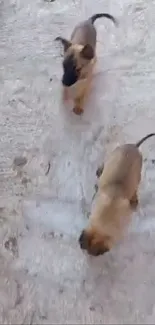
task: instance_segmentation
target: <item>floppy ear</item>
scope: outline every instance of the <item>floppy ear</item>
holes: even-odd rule
[[[90,60],[94,58],[94,51],[91,45],[88,44],[84,46],[80,53],[81,57],[83,57],[85,59]]]
[[[55,40],[56,41],[61,41],[62,44],[64,48],[64,52],[66,52],[69,47],[71,46],[71,42],[67,40],[64,38],[60,37],[56,37]]]

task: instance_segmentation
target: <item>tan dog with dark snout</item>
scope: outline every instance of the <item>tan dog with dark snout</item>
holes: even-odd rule
[[[151,133],[143,138],[136,144],[127,144],[117,147],[112,153],[106,162],[103,168],[101,167],[97,174],[99,177],[98,188],[96,200],[90,216],[88,227],[82,231],[79,239],[80,247],[85,250],[91,255],[96,256],[103,254],[111,249],[115,244],[123,235],[125,228],[129,225],[132,209],[137,207],[138,203],[138,197],[137,193],[139,184],[141,179],[142,161],[142,155],[138,148],[145,140],[155,135],[155,133]]]
[[[79,114],[83,113],[83,108],[86,96],[89,89],[92,77],[93,68],[96,61],[96,30],[94,26],[94,23],[96,19],[103,17],[110,19],[117,25],[117,21],[112,15],[104,13],[96,14],[76,26],[73,31],[70,40],[65,40],[67,39],[60,37],[55,38],[62,42],[64,49],[63,72],[62,82],[63,86],[63,96],[65,100],[68,99],[70,93],[74,93],[74,106],[73,110],[75,114]]]

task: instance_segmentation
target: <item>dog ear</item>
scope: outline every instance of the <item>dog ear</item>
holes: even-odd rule
[[[84,46],[80,53],[83,58],[89,60],[93,59],[94,57],[94,51],[91,45],[88,44]]]
[[[62,37],[57,37],[56,36],[55,41],[61,41],[62,44],[64,48],[64,52],[66,52],[71,45],[71,42],[66,39]]]

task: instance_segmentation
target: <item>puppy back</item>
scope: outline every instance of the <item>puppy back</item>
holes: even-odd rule
[[[96,30],[93,24],[88,20],[86,20],[77,25],[73,31],[71,35],[71,42],[74,44],[79,44],[84,46],[87,44],[91,45],[94,50],[96,47]]]
[[[111,184],[120,184],[120,185],[128,187],[128,183],[132,183],[133,179],[136,177],[138,183],[140,175],[142,164],[142,156],[140,152],[137,147],[133,144],[126,144],[124,145],[119,147],[115,149],[109,157],[106,162],[101,176],[100,177],[99,182],[99,186],[101,189],[106,186],[108,186]]]

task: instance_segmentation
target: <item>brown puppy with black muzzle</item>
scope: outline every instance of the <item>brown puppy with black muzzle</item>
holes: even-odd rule
[[[77,25],[74,29],[71,35],[71,39],[67,40],[61,37],[58,37],[54,40],[58,40],[62,42],[64,49],[63,72],[62,82],[63,86],[63,96],[64,100],[68,99],[70,93],[74,93],[74,107],[73,109],[74,113],[79,114],[83,113],[83,108],[86,96],[89,89],[92,77],[93,68],[96,61],[96,30],[94,26],[94,23],[96,19],[103,17],[110,19],[117,25],[117,21],[112,15],[105,13],[96,14],[84,21]]]
[[[79,242],[81,249],[86,250],[90,255],[97,256],[109,251],[122,237],[126,228],[130,221],[132,209],[136,208],[138,204],[138,197],[137,193],[139,184],[141,179],[142,161],[142,155],[138,148],[145,140],[155,135],[155,133],[151,133],[135,144],[127,144],[117,147],[112,153],[106,162],[104,166],[100,167],[100,170],[96,172],[99,176],[98,188],[96,200],[90,216],[88,227],[82,231],[79,240]]]

